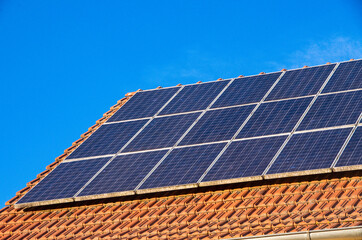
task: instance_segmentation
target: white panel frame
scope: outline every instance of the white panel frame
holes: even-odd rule
[[[290,133],[287,138],[282,145],[273,158],[264,171],[262,175],[264,176],[268,174],[268,172],[283,150],[288,143],[291,138],[301,123],[304,119],[307,114],[321,93],[340,64],[338,63],[337,63],[334,68],[329,75],[317,93],[312,100],[309,105],[300,118]]]
[[[225,91],[234,81],[236,79],[233,79],[228,82],[228,83],[223,89],[214,99],[208,106],[205,110],[203,110],[201,114],[199,116],[193,123],[179,139],[174,145],[164,156],[154,167],[145,177],[138,185],[134,190],[138,190],[149,177],[158,167],[167,157],[173,150],[184,138],[191,130],[197,123],[205,114],[219,98]]]

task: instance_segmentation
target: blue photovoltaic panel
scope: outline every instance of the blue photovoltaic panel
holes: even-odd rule
[[[233,142],[231,144],[211,169],[203,180],[203,182],[244,177],[255,176],[261,175],[285,140],[287,136],[279,136],[277,137],[273,137],[256,139]]]
[[[269,170],[267,174],[281,173],[310,170],[328,168],[331,166],[343,144],[350,132],[352,128],[346,128],[344,129],[340,129],[299,134],[294,134]]]
[[[162,111],[160,115],[170,114],[175,113],[186,112],[206,109],[210,104],[216,97],[225,87],[229,81],[217,81],[217,82],[189,85],[184,87],[177,95]]]
[[[339,91],[357,89],[362,88],[362,60],[358,60],[360,61],[354,61],[342,63],[340,64],[327,84],[323,91],[324,92],[335,92]]]
[[[86,157],[97,156],[117,153],[144,125],[148,120],[140,120],[134,121],[110,124],[103,125],[97,130],[76,149],[67,159],[81,158]]]
[[[287,71],[275,87],[268,96],[266,100],[282,99],[303,96],[316,94],[320,89],[323,84],[335,66],[335,64],[330,65],[324,65],[324,66],[308,68],[289,71]]]
[[[155,149],[168,147],[172,147],[177,141],[186,131],[192,124],[201,113],[193,113],[189,114],[178,115],[166,117],[155,118],[125,149],[124,152],[141,151],[139,150]]]
[[[282,73],[275,73],[271,74],[260,75],[236,79],[230,85],[223,93],[213,105],[212,108],[222,107],[229,106],[245,104],[250,103],[255,103],[260,101],[269,90],[281,74]]]
[[[148,152],[117,156],[86,188],[78,195],[83,196],[107,193],[119,192],[123,191],[134,190],[136,187],[143,179],[162,158],[167,151],[151,151],[153,152]]]
[[[305,98],[288,100],[266,103],[262,103],[260,106],[247,123],[237,137],[238,138],[244,138],[258,136],[290,132],[294,127],[308,106],[312,99],[312,97]]]
[[[58,166],[38,184],[27,193],[24,197],[20,199],[17,203],[23,203],[34,202],[58,199],[63,198],[69,198],[74,196],[90,179],[95,173],[99,171],[110,158],[97,158],[99,159],[86,160],[70,162],[66,162],[62,163]]]
[[[204,175],[203,182],[258,176],[264,173],[274,157],[277,157],[266,174],[283,173],[330,168],[338,156],[352,129],[362,111],[362,60],[341,63],[333,75],[331,74],[336,64],[287,71],[283,76],[281,72],[199,84],[155,90],[138,92],[125,103],[107,122],[101,126],[66,158],[74,160],[63,162],[19,200],[17,204],[28,203],[31,207],[36,202],[74,198],[78,192],[83,196],[113,193],[117,194],[103,196],[120,196],[119,192],[132,191],[139,186],[143,189],[172,186],[195,183]],[[358,126],[336,164],[336,167],[362,165],[362,127]],[[284,148],[281,147],[307,108],[309,111]],[[312,96],[317,94],[329,76],[333,76],[309,110]],[[235,140],[227,144],[242,126],[243,128]],[[184,136],[178,147],[171,148]],[[257,103],[259,108],[250,116]],[[259,102],[269,93],[265,102]],[[329,126],[332,130],[321,129]],[[266,135],[282,134],[272,137]],[[208,106],[212,108],[204,112]],[[86,160],[79,158],[92,158]]]
[[[150,176],[141,187],[143,189],[160,187],[178,185],[193,183],[197,182],[226,144],[225,143],[221,144],[215,144],[198,146],[181,148],[173,150],[160,165]]]
[[[336,167],[347,166],[357,165],[361,165],[362,163],[362,127],[358,127],[354,133],[348,144],[344,150],[341,156],[336,165]]]
[[[138,92],[127,101],[107,122],[112,122],[124,120],[141,118],[154,116],[179,89],[179,87],[173,87],[175,88],[170,88],[148,91],[142,92]]]
[[[212,142],[226,140],[230,140],[240,127],[245,120],[249,115],[253,109],[254,109],[255,105],[248,105],[246,106],[229,108],[210,111],[206,112],[205,114],[191,130],[185,137],[181,142],[180,145],[187,145],[199,143]]]
[[[351,124],[355,124],[359,116],[362,111],[362,91],[356,91],[354,92],[350,92],[334,94],[319,96],[301,123],[297,130],[301,130],[321,128]]]

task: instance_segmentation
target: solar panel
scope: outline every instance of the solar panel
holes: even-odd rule
[[[276,137],[263,138],[233,142],[230,145],[210,170],[202,181],[202,182],[237,178],[261,175],[285,140],[287,136],[280,136]]]
[[[301,123],[297,130],[302,130],[320,128],[330,127],[343,125],[354,124],[357,120],[359,116],[362,111],[362,91],[357,91],[353,92],[349,92],[334,94],[319,96],[316,101],[308,112],[304,119]]]
[[[216,82],[198,84],[186,86],[180,91],[177,95],[162,111],[160,115],[170,114],[177,113],[193,111],[206,109],[209,105],[216,97],[225,87],[230,81],[218,81]]]
[[[270,177],[300,175],[309,170],[308,174],[326,172],[322,169],[337,167],[335,171],[342,171],[347,167],[362,165],[362,126],[355,126],[362,111],[362,100],[361,78],[362,60],[343,63],[321,66],[214,82],[138,92],[125,103],[106,123],[101,126],[86,139],[59,165],[17,203],[23,206],[33,206],[98,198],[146,192],[152,187],[154,191],[161,187],[168,190],[235,182],[254,179],[261,179],[262,175],[277,174]],[[347,169],[358,169],[359,166]],[[324,85],[324,91],[319,93]]]
[[[335,159],[338,153],[351,130],[351,128],[340,129],[305,133],[301,134],[294,134],[269,170],[267,174],[291,172],[329,168]]]
[[[97,130],[87,139],[72,153],[66,159],[71,159],[88,157],[104,155],[117,153],[145,124],[148,120],[140,120],[134,121],[110,124],[103,125]]]
[[[362,60],[358,60],[360,61],[354,61],[341,63],[327,84],[323,91],[324,92],[334,92],[347,90],[358,89],[362,88]]]
[[[192,124],[201,113],[192,113],[190,114],[178,115],[165,117],[155,118],[132,142],[132,144],[128,145],[124,150],[124,152],[128,152],[144,150],[161,148],[172,147],[177,141],[185,132]]]
[[[99,194],[110,193],[132,190],[136,188],[136,187],[142,180],[165,154],[167,151],[155,151],[124,155],[117,156],[116,158],[112,160],[110,164],[88,185],[84,189],[78,196],[83,196]]]
[[[283,99],[288,98],[303,96],[312,95],[317,93],[335,66],[335,64],[331,64],[318,67],[314,67],[302,69],[287,71],[281,79],[276,86],[271,92],[266,99],[267,100]]]
[[[74,196],[83,186],[110,158],[100,158],[96,159],[88,160],[69,162],[64,162],[59,165],[48,175],[40,182],[33,188],[22,198],[17,202],[18,204],[22,203],[43,201],[64,198],[70,198]]]
[[[231,139],[251,112],[254,109],[255,105],[247,105],[249,106],[236,107],[224,109],[215,110],[206,112],[205,114],[185,137],[181,142],[180,145],[187,145],[199,143],[212,142],[218,141],[227,140]]]
[[[354,133],[352,137],[348,143],[336,165],[336,167],[349,166],[357,165],[361,165],[362,163],[362,127],[358,127]]]
[[[240,105],[250,103],[255,103],[260,101],[276,81],[281,74],[282,73],[275,73],[271,74],[259,75],[256,76],[240,78],[234,80],[213,105],[212,108],[231,106],[236,105]]]
[[[171,98],[179,89],[179,87],[172,88],[168,88],[150,91],[138,92],[127,101],[107,122],[112,122],[124,120],[141,118],[154,116]]]
[[[171,152],[161,164],[150,176],[144,183],[141,187],[141,189],[153,188],[167,186],[179,185],[192,183],[196,183],[225,145],[225,143],[221,144],[215,144],[181,148],[175,149]]]
[[[310,96],[306,98],[287,100],[265,103],[261,104],[260,106],[238,135],[237,138],[243,138],[283,133],[290,132],[294,127],[308,106],[312,99]]]

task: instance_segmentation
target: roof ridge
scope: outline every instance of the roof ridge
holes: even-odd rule
[[[304,65],[303,67],[295,68],[288,69],[284,68],[279,71],[267,72],[260,72],[259,74],[245,75],[240,75],[236,77],[224,78],[219,78],[215,80],[207,81],[205,82],[199,81],[195,83],[185,84],[178,84],[173,86],[165,87],[158,86],[158,87],[150,89],[139,89],[136,91],[152,91],[162,89],[175,88],[173,87],[185,86],[211,83],[221,81],[234,79],[241,78],[255,77],[257,76],[264,75],[273,74],[286,71],[293,71],[297,70],[308,69],[318,67],[325,66],[333,64],[350,62],[362,60],[362,58],[360,59],[351,59],[343,61],[333,62],[328,62],[324,64],[320,64],[311,66]]]

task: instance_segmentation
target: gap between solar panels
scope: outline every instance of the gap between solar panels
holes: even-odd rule
[[[100,127],[51,172],[17,202],[14,207],[27,207],[156,192],[276,178],[362,169],[361,149],[362,119],[362,60],[352,61],[240,78],[137,92],[104,124]]]

